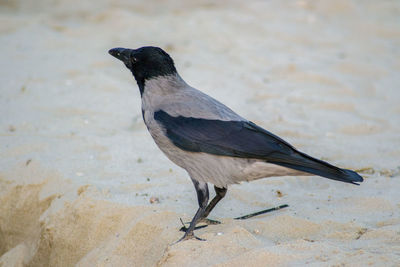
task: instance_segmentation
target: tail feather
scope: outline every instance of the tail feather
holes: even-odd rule
[[[356,182],[363,182],[363,178],[357,173],[351,170],[339,168],[319,159],[316,159],[302,152],[296,151],[295,155],[291,156],[291,160],[287,160],[281,161],[282,160],[274,161],[268,161],[271,163],[301,171],[313,174],[334,180],[340,181],[357,185],[360,185]]]

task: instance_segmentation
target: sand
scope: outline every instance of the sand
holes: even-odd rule
[[[400,266],[400,254],[400,4],[395,1],[231,1],[121,1],[102,0],[91,3],[83,1],[0,1],[0,266],[304,266]],[[227,195],[209,216],[223,223],[195,231],[206,242],[192,240],[170,245],[182,236],[180,218],[189,222],[197,208],[195,191],[186,173],[170,162],[156,147],[142,122],[139,91],[129,71],[119,62],[107,54],[108,49],[119,46],[136,48],[145,45],[161,46],[174,57],[178,71],[188,83],[222,101],[243,116],[281,136],[305,152],[340,166],[360,171],[366,180],[359,187],[312,176],[271,178],[230,186]],[[243,221],[236,221],[231,218],[287,203],[289,208]]]

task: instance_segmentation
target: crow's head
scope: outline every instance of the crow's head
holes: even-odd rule
[[[174,63],[172,59],[165,51],[158,47],[147,46],[136,49],[118,48],[114,48],[109,50],[109,54],[110,54],[123,62],[126,66],[131,71],[138,83],[153,78],[160,76],[164,76],[174,74],[176,74],[176,69]]]

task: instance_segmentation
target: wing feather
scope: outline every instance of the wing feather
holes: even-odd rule
[[[249,121],[228,121],[201,119],[181,116],[175,117],[162,110],[160,110],[154,113],[154,118],[165,129],[167,137],[178,147],[185,151],[196,152],[203,152],[215,155],[259,159],[282,166],[318,175],[332,179],[350,183],[359,182],[363,181],[362,177],[353,171],[339,168],[321,160],[316,159],[308,155],[297,150],[291,145],[279,137]]]

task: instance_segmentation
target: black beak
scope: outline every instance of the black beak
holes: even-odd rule
[[[125,63],[129,63],[130,56],[133,51],[134,50],[122,48],[113,48],[108,51],[110,55],[111,55]]]

